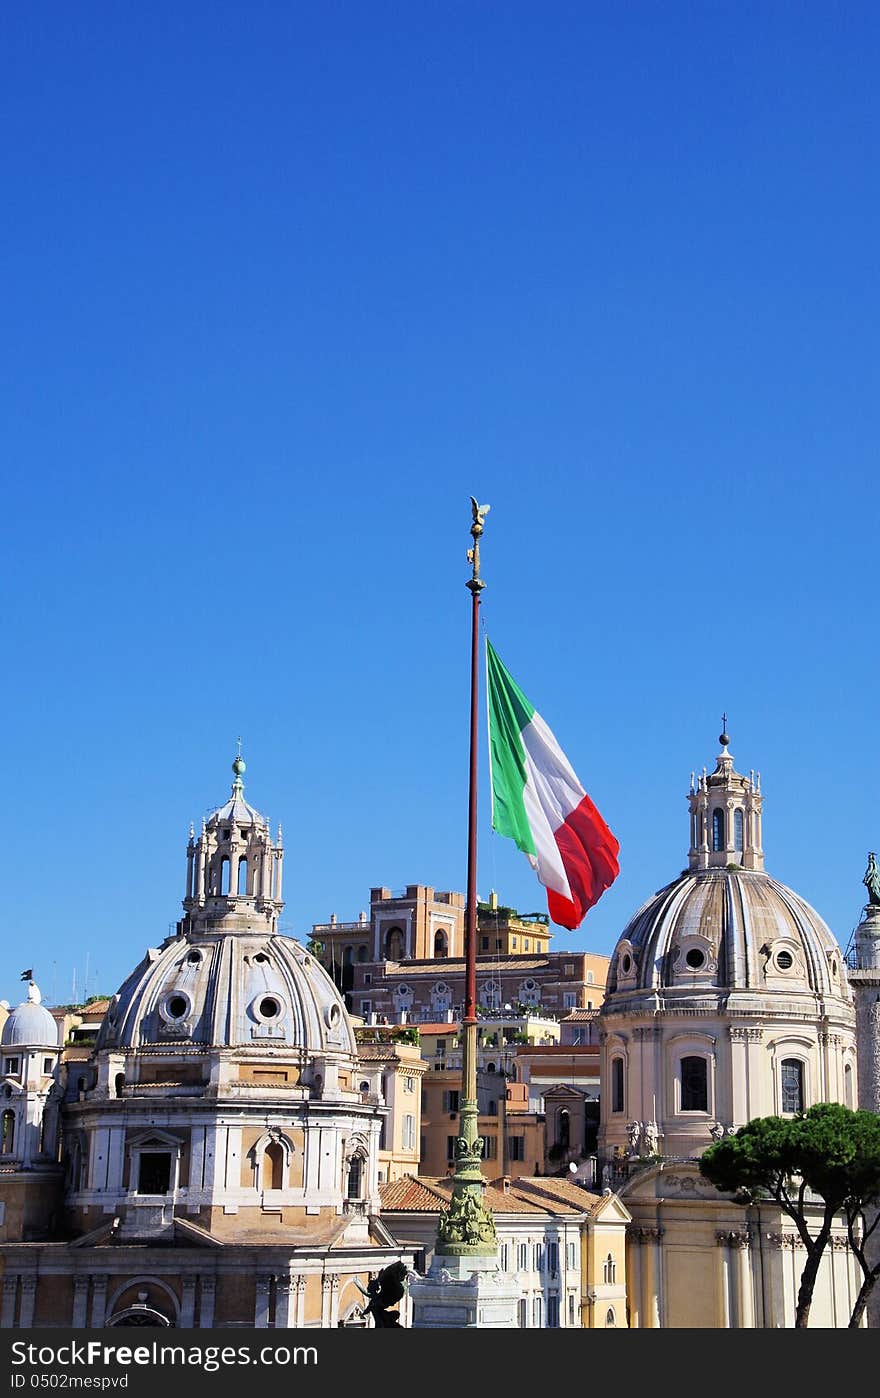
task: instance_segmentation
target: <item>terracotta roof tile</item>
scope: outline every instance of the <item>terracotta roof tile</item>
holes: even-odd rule
[[[501,1179],[488,1182],[484,1196],[486,1204],[494,1213],[544,1215],[590,1212],[594,1202],[600,1202],[599,1197],[569,1185],[567,1181],[547,1181],[542,1177],[535,1179],[528,1177],[513,1179],[505,1191]],[[452,1176],[438,1177],[407,1176],[380,1186],[381,1209],[385,1212],[396,1211],[434,1213],[447,1206],[452,1194]],[[562,1192],[534,1190],[529,1186],[549,1183],[563,1184]]]

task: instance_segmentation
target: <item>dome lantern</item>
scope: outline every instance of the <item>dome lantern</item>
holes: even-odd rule
[[[762,799],[759,774],[751,773],[748,778],[735,771],[733,756],[730,752],[725,713],[715,770],[709,775],[706,770],[695,780],[692,773],[688,798],[690,814],[690,842],[688,865],[690,870],[726,867],[734,864],[748,870],[764,871],[764,856],[762,846]]]
[[[186,888],[183,906],[186,913],[185,931],[275,931],[281,909],[283,850],[280,837],[273,843],[268,820],[247,802],[243,795],[246,764],[239,751],[232,765],[234,779],[229,800],[204,820],[197,840],[191,827],[187,850]]]

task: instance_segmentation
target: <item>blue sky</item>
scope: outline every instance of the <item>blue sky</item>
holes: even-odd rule
[[[18,970],[33,966],[47,998],[67,1000],[73,988],[110,992],[180,914],[188,825],[227,797],[237,734],[243,735],[248,799],[285,827],[285,928],[304,940],[314,920],[356,917],[375,883],[465,888],[470,494],[492,504],[483,543],[484,623],[503,660],[551,727],[621,843],[621,875],[575,934],[557,928],[555,945],[610,952],[631,911],[686,864],[688,774],[714,761],[724,708],[739,769],[763,772],[767,869],[813,902],[845,945],[861,911],[867,849],[878,846],[876,532],[878,409],[878,7],[869,4],[505,3],[167,3],[9,6],[0,18],[3,543],[5,877],[2,996],[19,998]],[[519,851],[491,834],[483,756],[479,885],[526,912],[544,907],[543,893]]]

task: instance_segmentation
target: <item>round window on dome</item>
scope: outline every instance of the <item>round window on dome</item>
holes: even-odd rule
[[[275,998],[271,996],[264,996],[259,1003],[259,1013],[263,1019],[268,1020],[277,1018],[281,1012],[281,1006],[279,1001]]]
[[[699,948],[692,948],[686,953],[685,960],[687,965],[693,970],[697,970],[703,967],[706,959],[704,953]]]
[[[172,991],[167,994],[160,1008],[162,1016],[168,1023],[179,1023],[185,1019],[191,1010],[191,1002],[188,995],[181,991]]]
[[[201,951],[197,949],[193,949],[187,956],[187,960],[188,964],[197,965],[203,960]]]
[[[791,969],[794,963],[792,954],[785,950],[780,950],[776,956],[776,961],[777,967],[781,970],[786,971]]]

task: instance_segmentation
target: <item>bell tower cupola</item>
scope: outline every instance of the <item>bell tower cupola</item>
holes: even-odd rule
[[[283,850],[281,828],[273,842],[268,820],[245,801],[243,777],[247,767],[239,751],[232,765],[234,777],[230,799],[203,821],[198,838],[191,824],[187,853],[186,889],[183,904],[186,915],[184,933],[267,930],[274,933],[282,906],[282,880]]]
[[[738,865],[747,870],[764,871],[764,858],[762,844],[762,802],[760,774],[753,771],[746,777],[736,772],[729,746],[725,713],[720,741],[721,747],[714,772],[707,774],[706,767],[699,776],[692,773],[689,794],[690,826],[689,870],[695,870]]]

